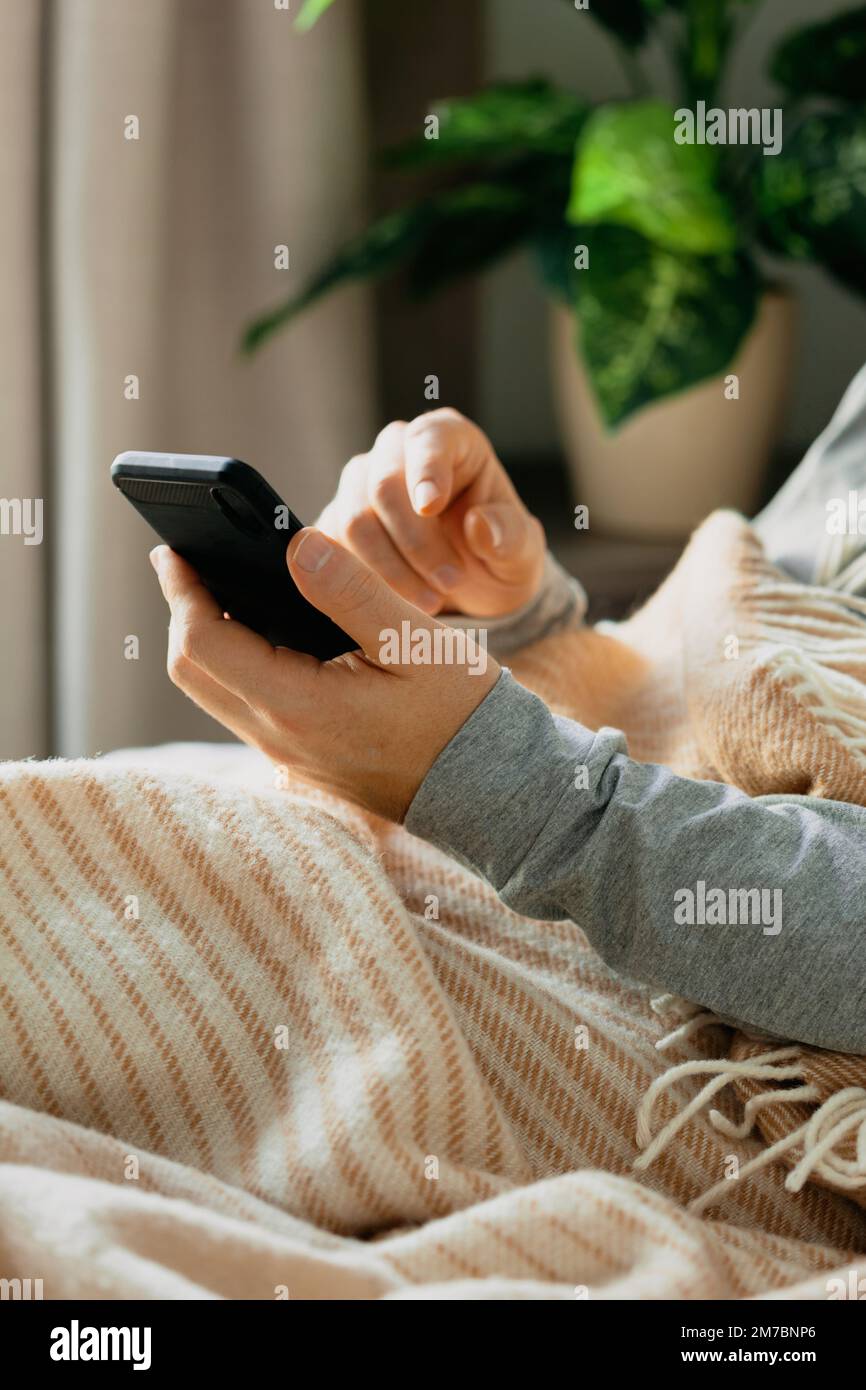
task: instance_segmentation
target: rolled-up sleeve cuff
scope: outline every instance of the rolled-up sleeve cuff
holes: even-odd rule
[[[530,602],[514,612],[498,618],[469,617],[462,615],[440,614],[440,620],[455,628],[484,628],[488,650],[498,659],[511,655],[525,647],[580,623],[587,612],[587,596],[579,582],[567,573],[548,551],[546,558],[544,576],[538,593]]]

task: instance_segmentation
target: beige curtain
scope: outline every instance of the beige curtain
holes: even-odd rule
[[[0,0],[0,291],[0,498],[4,503],[39,498],[44,491],[42,385],[40,354],[40,288],[41,266],[39,161],[41,5]],[[46,580],[45,545],[28,545],[6,527],[0,533],[0,755],[11,756],[44,751],[47,716],[47,652],[45,638]]]
[[[164,674],[166,614],[147,561],[150,533],[108,482],[114,454],[128,448],[238,455],[260,468],[302,517],[311,519],[330,494],[345,458],[368,443],[374,428],[371,332],[366,292],[352,289],[329,301],[248,362],[237,351],[239,333],[249,317],[297,287],[333,245],[356,227],[363,213],[367,161],[357,5],[346,0],[306,37],[293,30],[294,12],[262,0],[0,0],[0,185],[4,192],[0,240],[0,405],[0,497],[44,499],[45,539],[38,547],[13,534],[0,536],[4,678],[0,698],[0,756],[90,754],[133,743],[216,736],[216,727],[173,690]],[[278,245],[289,247],[289,270],[274,267]],[[138,637],[140,656],[127,660],[128,637]]]

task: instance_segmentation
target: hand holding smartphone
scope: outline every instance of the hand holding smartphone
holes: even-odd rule
[[[357,648],[357,643],[303,598],[293,582],[285,562],[286,547],[302,524],[256,470],[238,459],[216,456],[126,452],[117,456],[111,467],[112,481],[164,542],[191,565],[227,614],[265,637],[272,644],[308,653],[322,662]]]

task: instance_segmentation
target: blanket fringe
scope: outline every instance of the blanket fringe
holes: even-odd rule
[[[774,675],[789,683],[792,691],[828,729],[834,733],[840,742],[862,761],[866,756],[866,719],[863,712],[862,681],[842,671],[832,671],[832,658],[825,654],[820,665],[803,652],[791,647],[774,652],[772,663]]]
[[[638,1172],[649,1167],[693,1117],[707,1108],[714,1097],[739,1078],[771,1081],[774,1085],[751,1099],[744,1105],[742,1122],[736,1124],[714,1107],[708,1110],[708,1120],[717,1131],[733,1139],[744,1139],[752,1132],[757,1114],[767,1106],[819,1101],[821,1093],[815,1085],[805,1083],[805,1062],[799,1045],[774,1047],[755,1057],[738,1061],[722,1059],[695,1059],[669,1067],[649,1088],[637,1112],[636,1144],[642,1151],[632,1165]],[[827,1098],[804,1123],[765,1149],[738,1170],[738,1180],[755,1174],[798,1146],[803,1152],[785,1179],[787,1191],[799,1192],[810,1178],[818,1179],[837,1190],[866,1189],[866,1088],[850,1086]],[[652,1001],[654,1012],[676,1019],[675,1027],[655,1045],[661,1052],[708,1026],[722,1022],[715,1015],[668,994]],[[699,1091],[654,1135],[653,1114],[660,1096],[670,1091],[681,1079],[695,1075],[709,1078]],[[726,1194],[731,1178],[724,1178],[688,1204],[688,1209],[698,1215]],[[846,1158],[838,1146],[856,1132],[855,1158]],[[801,1081],[805,1084],[779,1088],[781,1082]]]
[[[833,582],[807,592],[797,587],[796,617],[788,610],[787,585],[774,583],[759,588],[764,614],[760,626],[762,636],[772,644],[766,658],[775,676],[789,684],[792,692],[861,762],[866,760],[866,714],[864,710],[862,669],[866,656],[866,640],[860,635],[839,638],[837,631],[840,608],[866,618],[866,599],[846,591],[843,580],[859,587],[866,578],[866,554],[860,554],[853,567]],[[792,625],[797,629],[797,642],[786,640]],[[808,633],[804,620],[808,618],[817,630]],[[831,571],[841,557],[834,556]]]

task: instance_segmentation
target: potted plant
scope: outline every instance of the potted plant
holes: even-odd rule
[[[715,504],[754,505],[783,394],[792,332],[790,298],[765,274],[764,254],[814,260],[850,288],[866,294],[866,5],[794,32],[770,55],[769,70],[780,96],[770,111],[727,111],[715,104],[744,25],[764,0],[591,0],[574,6],[577,24],[592,18],[608,32],[634,78],[634,97],[591,107],[580,95],[540,80],[491,84],[467,99],[440,101],[425,120],[423,133],[383,155],[392,167],[443,170],[445,183],[374,223],[332,257],[304,289],[249,325],[243,344],[251,352],[317,299],[349,279],[405,272],[410,293],[429,296],[456,278],[483,270],[517,248],[530,247],[555,307],[553,368],[566,452],[593,525],[647,534],[680,533]],[[641,49],[654,36],[669,52],[677,92],[672,104],[651,93],[641,68]],[[297,23],[308,28],[334,0],[307,0]]]

